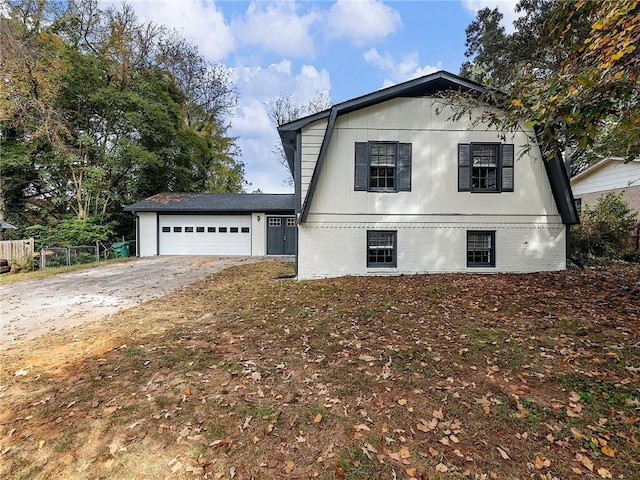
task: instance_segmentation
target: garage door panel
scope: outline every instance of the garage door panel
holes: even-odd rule
[[[251,216],[247,215],[238,216],[178,215],[161,215],[159,219],[160,225],[160,235],[159,242],[161,255],[251,255]]]

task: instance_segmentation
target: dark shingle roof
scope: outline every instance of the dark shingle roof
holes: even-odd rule
[[[155,195],[146,199],[125,207],[125,211],[142,212],[147,211],[193,213],[239,213],[262,212],[273,212],[294,213],[294,194],[225,194],[215,193],[205,194],[183,193],[164,193]]]

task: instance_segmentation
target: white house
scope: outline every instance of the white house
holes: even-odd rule
[[[534,135],[525,129],[506,136],[485,124],[476,124],[465,117],[455,122],[451,106],[437,94],[445,90],[458,89],[484,92],[482,86],[446,72],[438,72],[335,105],[331,109],[279,126],[279,132],[295,182],[295,210],[298,224],[297,277],[303,279],[356,275],[407,274],[429,272],[524,272],[561,270],[566,267],[567,226],[578,222],[566,170],[560,156],[544,162],[537,143],[525,149]]]
[[[142,257],[160,255],[242,255],[253,256],[294,254],[296,249],[296,232],[294,212],[294,196],[282,194],[213,194],[168,193],[155,195],[124,208],[136,215],[136,254]]]
[[[575,176],[571,180],[571,186],[575,199],[576,205],[579,210],[586,204],[595,205],[601,196],[611,192],[621,193],[623,198],[635,211],[640,212],[640,158],[627,163],[624,158],[608,157],[591,166]]]

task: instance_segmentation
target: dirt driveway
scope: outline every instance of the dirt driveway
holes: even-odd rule
[[[0,286],[0,350],[22,340],[37,337],[49,332],[82,324],[137,305],[179,289],[230,266],[265,260],[261,257],[152,257],[54,276],[46,279],[21,282]]]

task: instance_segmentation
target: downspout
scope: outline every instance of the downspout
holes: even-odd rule
[[[139,216],[135,211],[131,212],[135,215],[136,223],[135,235],[136,253],[136,257],[140,257],[140,227],[139,222],[140,224]]]
[[[299,223],[301,208],[301,137],[302,139],[301,131],[298,131],[296,135],[296,142],[294,154],[294,174],[295,196],[295,210],[294,210],[296,222],[296,239],[295,264],[295,277],[298,278],[299,252]]]
[[[571,224],[565,225],[566,231],[566,235],[565,243],[566,241],[565,250],[565,270],[567,266],[567,261],[570,260],[572,251],[571,232]],[[569,180],[571,177],[571,150],[570,146],[566,145],[564,153],[564,159],[565,167]]]

